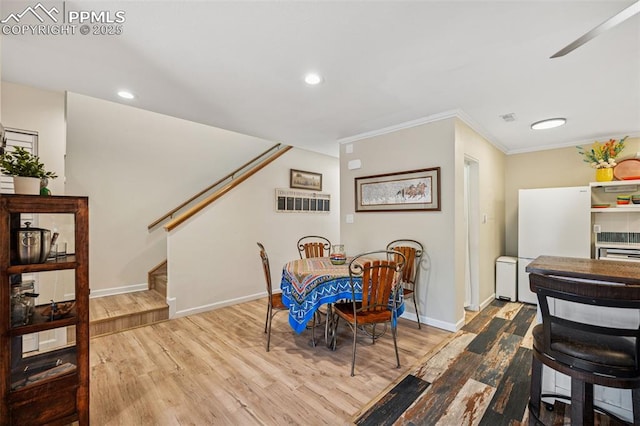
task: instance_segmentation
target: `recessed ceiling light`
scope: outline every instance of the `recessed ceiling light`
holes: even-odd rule
[[[315,73],[309,73],[305,75],[304,80],[307,84],[311,85],[315,85],[320,84],[323,80],[321,76],[319,74]]]
[[[540,130],[549,129],[561,126],[565,124],[567,120],[564,118],[554,118],[550,119],[547,119],[536,122],[531,125],[531,129],[536,130]]]
[[[118,96],[125,99],[134,99],[135,96],[130,92],[128,91],[122,90],[118,92]]]

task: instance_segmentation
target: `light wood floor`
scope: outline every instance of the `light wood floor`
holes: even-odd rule
[[[286,312],[281,312],[274,318],[270,352],[265,351],[264,323],[266,312],[266,298],[209,312],[159,323],[92,339],[90,352],[91,376],[90,412],[92,425],[295,425],[350,424],[353,416],[371,402],[377,395],[402,377],[414,363],[444,343],[452,333],[423,325],[422,330],[418,330],[416,323],[401,319],[398,327],[401,368],[396,370],[392,339],[389,332],[373,345],[363,336],[358,342],[355,377],[350,377],[352,335],[347,327],[341,326],[337,351],[332,352],[322,343],[312,348],[310,329],[297,336],[288,325]]]

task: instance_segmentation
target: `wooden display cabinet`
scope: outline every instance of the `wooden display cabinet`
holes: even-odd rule
[[[76,421],[83,426],[89,424],[89,299],[88,266],[88,197],[43,196],[0,194],[0,396],[0,425],[65,425]],[[38,218],[38,215],[66,215],[73,218],[73,241],[74,253],[33,264],[19,264],[17,232],[21,227],[22,214]],[[50,316],[51,303],[30,307],[27,320],[16,322],[16,317],[23,307],[16,308],[15,286],[22,281],[24,273],[35,276],[60,273],[64,280],[75,280],[69,286],[73,289],[72,300],[64,300],[73,308],[63,314]],[[46,331],[50,331],[65,337],[59,346],[23,353],[23,337]],[[12,308],[12,292],[14,303]]]

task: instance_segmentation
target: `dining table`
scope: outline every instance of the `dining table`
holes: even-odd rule
[[[283,268],[281,281],[282,299],[284,304],[289,307],[289,323],[295,332],[299,334],[306,329],[307,325],[312,319],[319,307],[325,304],[331,305],[337,301],[346,300],[352,300],[352,293],[349,272],[349,263],[352,258],[348,258],[344,264],[336,265],[332,263],[329,257],[297,259],[286,263]],[[353,277],[356,301],[361,301],[362,295],[362,277]],[[397,316],[401,316],[404,311],[404,301],[400,293],[397,308]]]

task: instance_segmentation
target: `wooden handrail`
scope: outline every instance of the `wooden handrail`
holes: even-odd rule
[[[286,146],[255,167],[245,173],[238,178],[232,181],[218,190],[213,194],[204,199],[177,217],[168,222],[164,227],[165,231],[170,231],[221,197],[225,194],[281,156],[292,148],[291,146]]]
[[[252,159],[248,161],[233,171],[193,196],[148,225],[148,230],[150,231],[164,221],[172,217],[176,213],[199,198],[203,195],[230,178],[232,179],[239,171],[245,168],[270,152],[279,148],[283,144],[278,143]]]

